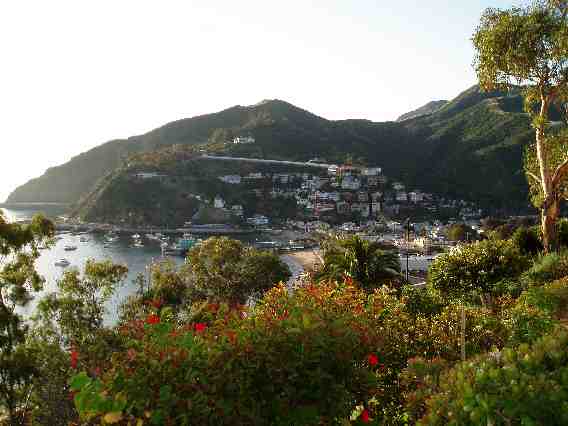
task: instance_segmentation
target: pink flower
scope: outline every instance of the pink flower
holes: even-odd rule
[[[155,314],[152,314],[147,317],[146,322],[147,324],[151,324],[152,325],[160,323],[160,318],[159,316]]]
[[[378,363],[378,357],[374,354],[369,354],[367,358],[370,366],[376,366]]]
[[[364,409],[361,414],[360,417],[361,422],[366,423],[368,423],[370,419],[368,410]]]

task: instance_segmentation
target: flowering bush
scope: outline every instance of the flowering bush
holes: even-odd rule
[[[77,408],[84,418],[124,421],[149,420],[151,424],[255,424],[262,423],[315,424],[348,417],[355,401],[367,401],[377,390],[377,373],[382,367],[381,337],[365,319],[347,307],[365,305],[364,294],[354,288],[320,287],[313,286],[296,292],[291,297],[282,286],[273,289],[252,317],[223,305],[212,305],[205,316],[209,320],[179,327],[171,323],[160,321],[157,314],[150,315],[144,323],[138,322],[124,326],[122,332],[130,338],[129,349],[113,355],[110,368],[96,379],[83,374],[77,375],[71,385],[78,393],[75,398]]]

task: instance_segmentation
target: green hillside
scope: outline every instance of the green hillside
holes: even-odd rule
[[[80,155],[63,165],[49,170],[42,176],[16,189],[9,197],[8,202],[45,201],[76,202],[82,197],[87,198],[102,177],[113,171],[134,154],[153,151],[176,145],[189,146],[218,145],[239,135],[255,136],[256,143],[249,145],[228,145],[220,150],[236,155],[275,159],[307,160],[317,156],[331,162],[354,161],[382,166],[386,174],[421,189],[473,200],[492,207],[523,208],[528,205],[526,184],[521,168],[522,145],[532,139],[529,123],[521,108],[522,100],[519,94],[481,93],[475,85],[432,113],[398,122],[377,123],[366,120],[351,120],[329,121],[282,101],[270,100],[249,107],[236,106],[217,113],[176,121],[143,135],[109,142]]]

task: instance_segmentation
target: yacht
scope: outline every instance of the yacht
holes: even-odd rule
[[[144,244],[139,240],[135,240],[133,243],[132,247],[139,248],[145,247],[144,246]]]
[[[86,237],[80,237],[80,242],[87,242],[90,240]]]
[[[66,267],[70,265],[70,263],[67,259],[63,258],[61,259],[60,259],[55,262],[55,266],[57,266]]]
[[[77,249],[77,246],[71,245],[66,245],[64,248],[65,251],[73,251]]]
[[[141,237],[141,235],[136,233],[137,234],[134,234],[130,237],[133,239],[140,239]]]

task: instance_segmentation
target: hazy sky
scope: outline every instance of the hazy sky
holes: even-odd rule
[[[194,0],[175,1],[113,0],[71,1],[53,0],[16,0],[0,2],[0,137],[2,161],[0,167],[0,201],[18,185],[107,140],[140,134],[173,120],[216,111],[238,104],[249,105],[264,99],[280,98],[329,119],[364,118],[380,121],[390,120],[431,100],[450,99],[476,82],[471,65],[473,54],[470,39],[484,7],[509,7],[520,2],[497,0],[285,0]]]

